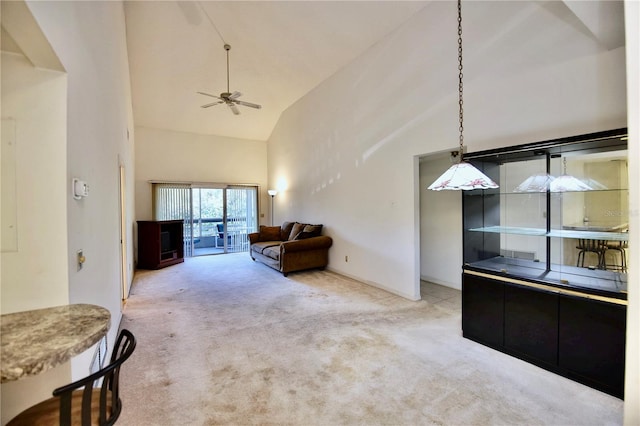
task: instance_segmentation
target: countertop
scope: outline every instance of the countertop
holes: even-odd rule
[[[85,351],[105,336],[110,326],[110,312],[103,307],[86,304],[68,305],[20,312],[2,315],[0,328],[1,354],[1,383],[17,380],[26,376],[34,375],[64,363],[72,357]]]

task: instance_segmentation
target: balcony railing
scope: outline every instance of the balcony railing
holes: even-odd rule
[[[190,221],[185,221],[185,255],[190,256],[204,254],[212,254],[224,252],[226,243],[227,252],[243,252],[248,251],[249,245],[248,234],[256,231],[255,226],[248,226],[248,221],[244,218],[229,218],[227,221],[227,237],[226,242],[224,237],[223,218],[201,218],[199,219],[194,219],[192,225]],[[193,231],[193,247],[189,237],[191,224]]]

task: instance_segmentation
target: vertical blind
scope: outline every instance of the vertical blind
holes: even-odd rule
[[[231,187],[226,190],[227,196],[227,217],[228,221],[231,226],[236,225],[244,227],[249,232],[253,232],[257,231],[257,189],[253,187]]]
[[[184,220],[184,256],[189,257],[193,255],[192,251],[193,247],[192,240],[192,228],[191,224],[192,214],[191,186],[186,184],[153,183],[153,212],[154,220]]]
[[[180,184],[165,184],[153,183],[153,210],[154,220],[182,220],[191,218],[191,189],[190,185]]]

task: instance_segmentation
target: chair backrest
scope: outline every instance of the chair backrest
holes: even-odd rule
[[[53,390],[53,397],[60,397],[60,426],[78,424],[78,419],[73,419],[73,414],[78,412],[77,407],[72,411],[72,401],[78,402],[78,392],[82,393],[81,400],[80,421],[82,426],[90,426],[97,415],[98,425],[113,425],[119,417],[122,407],[122,403],[119,396],[119,381],[120,367],[132,354],[136,345],[136,339],[130,331],[123,329],[118,336],[112,353],[109,365],[87,377],[65,386]],[[94,388],[95,384],[102,379],[101,388]]]
[[[224,238],[224,225],[221,223],[219,223],[215,226],[217,226],[218,234],[219,234],[219,238]]]

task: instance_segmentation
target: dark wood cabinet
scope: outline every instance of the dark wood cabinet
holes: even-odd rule
[[[158,269],[179,263],[184,261],[183,220],[170,220],[168,221],[138,221],[138,268],[143,269]]]
[[[462,291],[462,322],[463,336],[492,347],[502,348],[504,340],[504,284],[497,281],[470,276],[465,276]]]
[[[462,191],[463,260],[462,317],[463,336],[579,382],[621,398],[624,392],[625,346],[629,222],[628,209],[627,131],[623,128],[465,154],[465,159],[499,184],[499,188]]]
[[[561,296],[559,302],[559,367],[565,371],[567,376],[575,380],[619,397],[623,397],[625,354],[626,313],[626,305],[584,299],[573,297]]]
[[[508,350],[518,354],[521,358],[552,366],[557,364],[558,352],[558,298],[556,294],[514,285],[506,285],[504,309],[505,315],[504,345]]]
[[[589,386],[620,398],[624,396],[626,301],[579,293],[574,291],[566,294],[559,290],[534,283],[529,284],[505,277],[478,276],[468,271],[463,274],[462,295],[463,299],[462,318],[463,336]]]

